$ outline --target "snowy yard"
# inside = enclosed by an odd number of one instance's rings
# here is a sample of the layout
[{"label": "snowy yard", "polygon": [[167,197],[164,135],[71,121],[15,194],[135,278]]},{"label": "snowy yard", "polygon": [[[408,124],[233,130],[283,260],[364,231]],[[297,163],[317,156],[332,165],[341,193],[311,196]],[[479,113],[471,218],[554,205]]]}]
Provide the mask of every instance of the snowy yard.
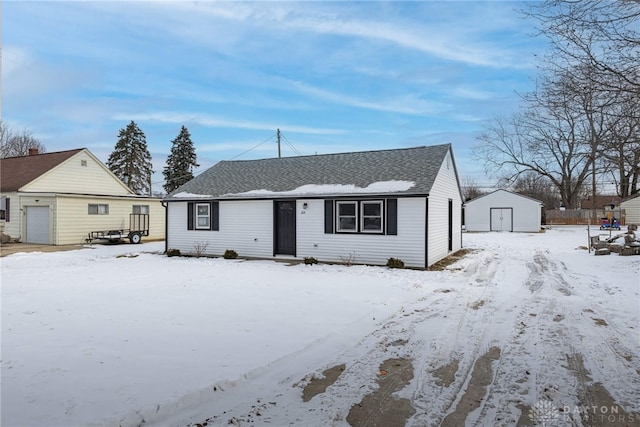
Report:
[{"label": "snowy yard", "polygon": [[[292,265],[274,262],[160,256],[164,243],[96,247],[67,252],[16,254],[1,259],[2,299],[2,427],[91,426],[285,425],[330,426],[366,425],[362,418],[385,417],[368,409],[365,399],[395,379],[394,365],[405,373],[385,401],[408,408],[395,424],[412,426],[501,425],[640,425],[640,256],[595,256],[577,247],[587,245],[586,227],[557,227],[544,233],[464,233],[462,246],[473,251],[444,271],[393,270],[382,267],[330,265]],[[302,401],[308,386],[335,367],[329,387]],[[352,407],[366,412],[358,415]]]}]

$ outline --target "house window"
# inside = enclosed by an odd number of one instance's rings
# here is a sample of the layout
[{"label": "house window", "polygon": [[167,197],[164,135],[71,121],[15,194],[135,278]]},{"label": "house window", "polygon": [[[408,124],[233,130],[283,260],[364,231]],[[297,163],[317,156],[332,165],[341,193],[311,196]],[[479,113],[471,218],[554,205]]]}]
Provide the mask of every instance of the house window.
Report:
[{"label": "house window", "polygon": [[336,228],[338,232],[357,232],[357,202],[353,201],[340,201],[336,203],[337,207],[337,214],[336,216],[337,226]]},{"label": "house window", "polygon": [[134,214],[149,214],[149,205],[133,205],[132,212]]},{"label": "house window", "polygon": [[388,198],[381,200],[334,200],[328,199],[324,201],[324,234],[345,233],[350,233],[398,235],[398,202],[397,198]]},{"label": "house window", "polygon": [[93,215],[108,215],[109,213],[109,205],[107,204],[89,204],[88,207],[88,214]]},{"label": "house window", "polygon": [[210,229],[210,203],[205,203],[203,204],[196,204],[196,229]]},{"label": "house window", "polygon": [[383,233],[383,201],[363,201],[361,204],[361,216],[362,232],[369,233]]},{"label": "house window", "polygon": [[4,221],[9,222],[9,203],[10,199],[3,195],[0,199],[0,220]]},{"label": "house window", "polygon": [[187,230],[204,230],[219,231],[219,201],[206,202],[187,202]]}]

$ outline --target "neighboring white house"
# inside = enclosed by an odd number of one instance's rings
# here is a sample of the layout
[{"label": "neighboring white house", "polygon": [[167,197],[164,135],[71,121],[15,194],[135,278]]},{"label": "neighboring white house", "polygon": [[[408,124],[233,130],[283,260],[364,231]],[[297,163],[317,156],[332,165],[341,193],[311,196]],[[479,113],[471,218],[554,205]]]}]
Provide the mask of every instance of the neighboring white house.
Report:
[{"label": "neighboring white house", "polygon": [[65,151],[39,154],[34,150],[27,156],[8,158],[0,160],[1,179],[0,184],[0,231],[21,242],[58,245],[83,243],[91,231],[119,229],[129,229],[130,213],[149,213],[149,235],[143,239],[165,239],[165,214],[161,199],[136,195],[86,148]]},{"label": "neighboring white house", "polygon": [[242,161],[222,161],[167,196],[167,249],[178,249],[183,253],[203,252],[209,255],[221,255],[228,249],[234,250],[242,257],[277,258],[299,258],[312,257],[325,262],[347,262],[384,265],[390,257],[400,259],[408,266],[424,269],[462,247],[461,216],[462,199],[457,172],[450,144],[426,147]]},{"label": "neighboring white house", "polygon": [[640,225],[640,193],[638,193],[625,200],[620,203],[620,208],[625,211],[625,224],[633,224]]},{"label": "neighboring white house", "polygon": [[541,210],[543,205],[541,201],[501,189],[468,201],[464,204],[465,218],[465,227],[467,231],[502,231],[525,232],[539,232],[541,225]]}]

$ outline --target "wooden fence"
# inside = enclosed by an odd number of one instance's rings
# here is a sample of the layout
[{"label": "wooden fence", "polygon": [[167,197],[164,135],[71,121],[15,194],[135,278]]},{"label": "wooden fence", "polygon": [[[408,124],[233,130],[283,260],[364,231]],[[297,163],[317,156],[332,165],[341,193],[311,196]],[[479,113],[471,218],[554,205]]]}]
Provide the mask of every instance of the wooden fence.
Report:
[{"label": "wooden fence", "polygon": [[[545,210],[543,215],[545,224],[550,225],[588,225],[589,223],[592,225],[600,225],[601,221],[601,218],[607,218],[607,215],[611,215],[612,211],[597,210],[597,211],[582,209],[571,209],[567,210]],[[614,208],[613,213],[614,217],[618,219],[620,225],[626,225],[625,220],[625,210],[615,210]]]}]

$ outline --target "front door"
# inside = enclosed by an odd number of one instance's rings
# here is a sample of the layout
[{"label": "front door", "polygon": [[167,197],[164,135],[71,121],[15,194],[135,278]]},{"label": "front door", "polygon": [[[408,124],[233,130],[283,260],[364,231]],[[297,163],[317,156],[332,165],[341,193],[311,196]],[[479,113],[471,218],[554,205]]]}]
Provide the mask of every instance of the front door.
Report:
[{"label": "front door", "polygon": [[274,205],[274,215],[275,235],[274,254],[289,255],[296,256],[296,200],[289,201],[276,201]]}]

